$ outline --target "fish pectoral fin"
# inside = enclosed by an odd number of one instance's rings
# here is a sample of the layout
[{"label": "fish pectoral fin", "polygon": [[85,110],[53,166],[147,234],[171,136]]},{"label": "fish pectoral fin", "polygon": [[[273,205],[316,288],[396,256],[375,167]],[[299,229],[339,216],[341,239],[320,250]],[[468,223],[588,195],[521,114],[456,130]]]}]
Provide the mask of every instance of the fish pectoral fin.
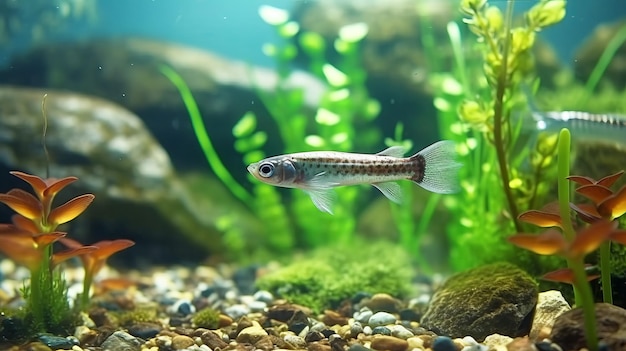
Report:
[{"label": "fish pectoral fin", "polygon": [[325,176],[327,172],[323,171],[319,173],[318,173],[305,183],[307,189],[329,189],[333,187],[335,187],[339,185],[339,183],[333,182],[329,182],[325,177]]},{"label": "fish pectoral fin", "polygon": [[400,146],[392,146],[388,148],[377,153],[376,155],[381,156],[388,156],[392,157],[401,158],[405,156],[406,150],[404,147]]},{"label": "fish pectoral fin", "polygon": [[336,193],[330,188],[310,188],[304,190],[310,197],[315,206],[322,212],[326,212],[333,215],[332,208],[336,198]]},{"label": "fish pectoral fin", "polygon": [[402,189],[397,182],[385,182],[383,183],[373,183],[372,185],[380,191],[387,198],[395,203],[400,204],[402,203],[403,197]]}]

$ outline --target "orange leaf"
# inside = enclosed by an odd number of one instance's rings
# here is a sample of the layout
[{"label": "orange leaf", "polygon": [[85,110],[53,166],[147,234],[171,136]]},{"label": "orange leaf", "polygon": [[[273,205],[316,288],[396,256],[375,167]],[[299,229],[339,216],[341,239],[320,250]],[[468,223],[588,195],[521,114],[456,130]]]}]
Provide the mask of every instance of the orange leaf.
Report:
[{"label": "orange leaf", "polygon": [[0,194],[0,202],[4,203],[16,212],[25,217],[32,220],[40,218],[42,214],[42,210],[39,202],[35,200],[34,202],[22,196],[22,194],[18,192],[14,192],[14,194],[19,194],[21,195],[5,194]]},{"label": "orange leaf", "polygon": [[518,218],[523,221],[529,223],[536,225],[540,227],[551,227],[555,226],[560,227],[562,223],[560,215],[554,213],[535,210],[529,210],[519,215]]},{"label": "orange leaf", "polygon": [[626,245],[626,230],[616,230],[615,232],[614,230],[610,237],[611,240],[619,243],[623,245]]},{"label": "orange leaf", "polygon": [[581,185],[593,184],[597,183],[591,178],[583,176],[578,176],[574,175],[572,176],[567,177],[567,179]]},{"label": "orange leaf", "polygon": [[16,227],[14,232],[3,232],[0,236],[0,252],[2,252],[8,257],[19,264],[26,266],[31,272],[39,268],[43,258],[43,255],[41,251],[37,249],[37,246],[31,234],[19,230]]},{"label": "orange leaf", "polygon": [[576,192],[584,196],[592,201],[597,204],[612,195],[614,193],[610,189],[601,185],[593,184],[584,185],[576,189]]},{"label": "orange leaf", "polygon": [[79,178],[71,176],[73,177],[67,177],[59,179],[50,178],[45,180],[48,185],[43,192],[43,197],[53,197],[60,191],[68,185],[76,181]]},{"label": "orange leaf", "polygon": [[598,211],[604,216],[613,219],[617,218],[623,215],[626,211],[626,186],[623,186],[620,190],[611,196],[607,198],[598,205]]},{"label": "orange leaf", "polygon": [[14,214],[11,218],[12,223],[17,227],[22,230],[26,231],[32,234],[37,234],[41,232],[41,231],[34,222],[21,215],[17,214]]},{"label": "orange leaf", "polygon": [[82,213],[91,203],[95,197],[93,194],[86,194],[74,198],[70,200],[64,204],[52,210],[47,220],[55,225],[62,224],[72,220]]},{"label": "orange leaf", "polygon": [[69,259],[80,255],[87,254],[96,250],[97,248],[93,246],[82,246],[77,248],[73,248],[66,250],[53,254],[52,261],[52,268],[64,261]]},{"label": "orange leaf", "polygon": [[538,235],[532,234],[517,234],[508,238],[508,240],[515,245],[541,255],[548,255],[559,254],[563,252],[567,246],[567,243],[562,234],[558,230],[550,229]]},{"label": "orange leaf", "polygon": [[40,199],[43,197],[43,193],[47,186],[46,182],[41,178],[36,176],[21,172],[17,171],[11,171],[9,173],[21,179],[29,184]]},{"label": "orange leaf", "polygon": [[[557,282],[570,284],[574,284],[574,279],[575,281],[574,275],[572,270],[568,268],[565,268],[557,270],[547,273],[539,279]],[[587,280],[590,281],[598,278],[601,276],[598,274],[587,275]]]},{"label": "orange leaf", "polygon": [[608,240],[610,236],[617,226],[617,222],[613,221],[601,220],[591,224],[588,226],[578,231],[567,252],[568,256],[575,258],[583,257],[588,254],[596,250],[604,241]]},{"label": "orange leaf", "polygon": [[576,212],[579,218],[588,223],[592,223],[597,221],[601,219],[602,217],[598,212],[595,206],[588,204],[581,204],[575,205],[577,204],[570,203],[570,208]]},{"label": "orange leaf", "polygon": [[49,233],[44,233],[37,235],[33,236],[33,239],[37,246],[38,247],[44,247],[49,245],[55,242],[61,238],[67,235],[67,233],[63,232],[53,232]]},{"label": "orange leaf", "polygon": [[623,170],[613,174],[605,177],[597,181],[596,184],[598,184],[606,187],[610,187],[624,174]]}]

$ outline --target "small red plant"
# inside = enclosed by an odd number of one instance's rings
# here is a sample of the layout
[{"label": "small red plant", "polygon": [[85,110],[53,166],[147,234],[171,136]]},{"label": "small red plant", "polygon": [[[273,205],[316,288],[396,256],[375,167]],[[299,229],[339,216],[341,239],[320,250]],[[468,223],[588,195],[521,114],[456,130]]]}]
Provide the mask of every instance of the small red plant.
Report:
[{"label": "small red plant", "polygon": [[[21,189],[12,189],[5,193],[0,193],[0,201],[18,213],[12,217],[12,224],[0,224],[0,251],[16,262],[27,267],[31,272],[30,283],[25,291],[26,304],[26,317],[31,325],[31,332],[48,331],[56,329],[60,321],[62,311],[69,313],[65,283],[60,274],[54,274],[54,269],[60,262],[76,256],[93,254],[97,257],[102,257],[102,248],[98,246],[73,245],[64,251],[53,253],[52,245],[68,234],[57,230],[58,226],[76,218],[89,206],[95,197],[93,194],[86,194],[75,197],[60,206],[52,207],[56,195],[68,185],[76,181],[77,177],[53,178],[43,179],[39,177],[21,172],[14,171],[10,173],[29,184],[35,195]],[[104,265],[104,258],[97,264]]]},{"label": "small red plant", "polygon": [[[590,178],[581,176],[571,176],[567,179],[580,185],[576,190],[576,192],[589,199],[591,203],[576,204],[570,203],[570,207],[581,221],[590,224],[586,226],[580,225],[572,241],[568,241],[562,233],[563,221],[556,203],[549,204],[541,210],[532,210],[524,212],[519,216],[519,220],[542,227],[552,227],[538,235],[534,234],[521,233],[509,237],[509,241],[515,245],[542,255],[558,255],[570,260],[582,261],[586,255],[594,251],[603,245],[608,245],[612,240],[626,245],[626,231],[617,229],[617,223],[615,219],[626,213],[626,185],[614,193],[609,187],[623,175],[623,171],[608,176],[596,181]],[[542,277],[543,279],[574,284],[574,273],[568,268],[548,273]],[[606,262],[602,260],[601,265],[609,267],[608,256]],[[591,275],[588,279],[595,279],[599,275]]]},{"label": "small red plant", "polygon": [[[115,240],[110,240],[100,241],[89,246],[96,248],[94,250],[80,254],[80,256],[85,272],[85,277],[83,283],[83,291],[81,299],[81,304],[84,308],[87,306],[92,283],[95,276],[104,266],[108,258],[115,253],[134,245],[134,241],[123,239],[119,239]],[[77,250],[84,246],[77,241],[69,238],[61,238],[60,242],[72,250]]]}]

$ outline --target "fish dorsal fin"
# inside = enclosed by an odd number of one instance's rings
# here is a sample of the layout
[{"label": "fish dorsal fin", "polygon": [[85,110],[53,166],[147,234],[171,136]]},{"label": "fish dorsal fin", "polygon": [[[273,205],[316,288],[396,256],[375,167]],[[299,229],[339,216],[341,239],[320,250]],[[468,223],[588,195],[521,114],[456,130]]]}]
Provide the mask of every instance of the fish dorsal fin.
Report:
[{"label": "fish dorsal fin", "polygon": [[336,197],[336,193],[332,189],[328,188],[310,188],[304,190],[310,197],[315,206],[322,212],[326,212],[332,215],[333,214],[332,209]]},{"label": "fish dorsal fin", "polygon": [[392,157],[401,158],[405,156],[406,150],[404,147],[400,146],[392,146],[388,148],[376,154],[376,155],[381,156],[388,156]]},{"label": "fish dorsal fin", "polygon": [[371,184],[376,188],[386,197],[390,200],[398,204],[402,204],[403,196],[402,190],[400,186],[397,182],[385,182],[383,183],[375,183]]}]

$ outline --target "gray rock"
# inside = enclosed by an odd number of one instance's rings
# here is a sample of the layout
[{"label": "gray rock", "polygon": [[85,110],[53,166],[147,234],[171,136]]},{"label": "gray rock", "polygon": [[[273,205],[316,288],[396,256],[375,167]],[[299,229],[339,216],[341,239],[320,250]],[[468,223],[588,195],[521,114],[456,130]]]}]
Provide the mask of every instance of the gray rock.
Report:
[{"label": "gray rock", "polygon": [[389,325],[389,324],[393,324],[396,322],[396,318],[393,314],[386,312],[377,312],[370,317],[368,321],[368,324],[373,327]]},{"label": "gray rock", "polygon": [[[46,159],[41,145],[42,123],[42,97],[47,93],[46,112],[49,123],[46,140],[50,156],[51,177],[77,176],[79,180],[59,196],[69,197],[88,192],[97,195],[94,203],[80,216],[70,223],[70,236],[86,244],[115,236],[134,240],[142,244],[130,250],[140,249],[161,260],[175,259],[182,256],[188,259],[205,257],[208,252],[220,250],[222,233],[215,228],[215,218],[228,209],[226,197],[220,198],[221,203],[198,203],[192,195],[193,191],[177,177],[167,154],[137,116],[120,106],[98,98],[47,89],[35,89],[0,86],[0,183],[3,187],[0,191],[8,191],[11,186],[24,187],[23,183],[8,174],[8,170],[19,170],[45,177]],[[146,259],[146,255],[132,255]]]},{"label": "gray rock", "polygon": [[478,340],[482,340],[489,335],[496,333],[513,337],[527,335],[530,329],[530,317],[538,298],[537,283],[526,273],[510,263],[498,263],[484,266],[469,270],[450,277],[434,295],[428,308],[420,323],[425,327],[434,331],[440,335],[446,335],[454,338],[469,335]]},{"label": "gray rock", "polygon": [[370,318],[372,317],[373,313],[369,308],[365,307],[359,310],[359,311],[354,313],[353,316],[355,320],[363,324],[367,324]]},{"label": "gray rock", "polygon": [[138,339],[131,335],[125,332],[121,331],[116,331],[111,335],[102,343],[101,348],[108,351],[139,351],[141,348],[141,344]]},{"label": "gray rock", "polygon": [[[242,61],[231,60],[203,50],[182,45],[140,38],[120,38],[80,42],[58,43],[41,46],[11,60],[10,69],[0,72],[0,81],[11,84],[60,89],[74,91],[100,97],[118,103],[141,117],[148,128],[168,152],[177,168],[206,170],[206,163],[194,135],[187,111],[176,88],[158,69],[163,63],[174,68],[186,82],[193,94],[207,126],[214,145],[222,146],[220,154],[235,155],[233,148],[232,126],[247,112],[252,110],[257,116],[262,130],[274,128],[270,116],[257,95],[257,89],[265,93],[274,93],[280,76],[273,70],[254,66]],[[316,107],[326,87],[320,81],[301,71],[294,71],[288,78],[285,88],[302,88],[305,106]],[[223,161],[231,169],[243,169],[240,155],[236,157],[223,157]],[[278,138],[270,138],[268,142],[277,148],[282,147]]]}]

